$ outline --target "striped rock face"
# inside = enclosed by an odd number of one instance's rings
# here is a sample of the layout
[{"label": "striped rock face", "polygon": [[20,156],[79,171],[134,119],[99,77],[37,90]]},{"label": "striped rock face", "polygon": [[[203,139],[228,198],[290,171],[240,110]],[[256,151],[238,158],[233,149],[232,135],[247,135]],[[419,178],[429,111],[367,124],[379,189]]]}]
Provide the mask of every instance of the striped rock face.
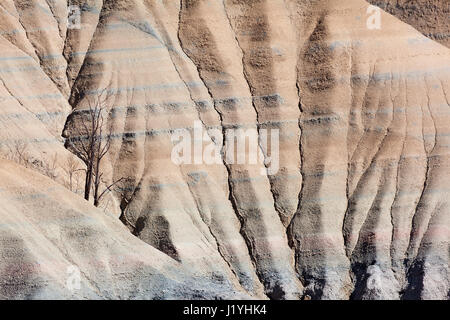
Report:
[{"label": "striped rock face", "polygon": [[[112,133],[111,149],[102,165],[106,185],[121,178],[125,181],[103,204],[135,235],[184,272],[215,283],[204,298],[228,296],[280,299],[449,299],[450,154],[450,51],[447,40],[437,37],[450,24],[446,0],[417,8],[378,4],[397,18],[362,0],[129,0],[111,1],[8,0],[0,5],[0,87],[1,125],[8,129],[0,133],[5,145],[14,137],[29,141],[38,159],[48,164],[51,151],[69,157],[60,136],[76,139],[90,100],[107,91],[109,98],[106,122]],[[22,131],[14,112],[30,120]],[[418,17],[422,9],[428,20],[437,22],[431,25]],[[49,150],[44,157],[42,144]]]}]

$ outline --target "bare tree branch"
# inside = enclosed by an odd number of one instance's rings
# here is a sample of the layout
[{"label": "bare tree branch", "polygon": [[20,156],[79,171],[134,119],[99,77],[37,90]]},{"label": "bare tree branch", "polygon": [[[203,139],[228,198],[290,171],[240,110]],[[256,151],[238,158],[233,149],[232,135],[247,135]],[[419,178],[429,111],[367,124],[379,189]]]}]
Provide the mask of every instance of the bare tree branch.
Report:
[{"label": "bare tree branch", "polygon": [[[85,179],[85,188],[84,197],[88,201],[92,190],[94,201],[94,205],[98,206],[100,200],[114,185],[123,180],[122,178],[112,183],[102,192],[99,190],[102,183],[103,174],[101,165],[104,158],[108,153],[111,147],[112,131],[112,126],[105,128],[108,122],[105,118],[105,114],[109,115],[111,111],[109,98],[115,96],[105,88],[90,96],[81,93],[86,102],[86,110],[79,111],[77,119],[78,123],[73,126],[73,135],[67,140],[67,146],[86,164]],[[80,95],[79,91],[75,92]]]}]

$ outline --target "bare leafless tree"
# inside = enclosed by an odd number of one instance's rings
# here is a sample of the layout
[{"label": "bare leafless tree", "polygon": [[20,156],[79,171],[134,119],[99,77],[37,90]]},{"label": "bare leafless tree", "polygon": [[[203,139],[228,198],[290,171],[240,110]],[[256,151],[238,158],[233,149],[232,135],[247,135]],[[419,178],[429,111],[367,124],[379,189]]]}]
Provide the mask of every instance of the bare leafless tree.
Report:
[{"label": "bare leafless tree", "polygon": [[[114,190],[112,188],[120,182],[126,179],[122,177],[114,181],[110,184],[106,186],[104,190],[100,193],[99,194],[99,190],[100,182],[107,184],[103,181],[97,180],[97,175],[93,175],[95,176],[94,185],[94,205],[98,207],[100,200],[109,192]],[[102,174],[103,173],[98,173],[98,175],[101,179]]]},{"label": "bare leafless tree", "polygon": [[9,148],[9,158],[14,161],[23,166],[28,167],[31,165],[30,155],[28,151],[28,143],[20,140],[16,140],[12,145],[8,146]]},{"label": "bare leafless tree", "polygon": [[103,192],[100,192],[100,187],[103,182],[102,161],[109,151],[111,146],[112,132],[112,127],[106,123],[105,116],[110,114],[111,109],[110,103],[113,95],[105,89],[91,96],[85,96],[89,108],[79,112],[77,119],[77,123],[72,126],[72,133],[66,141],[66,146],[85,163],[86,167],[85,174],[84,198],[89,201],[90,197],[91,189],[93,189],[94,205],[98,206],[101,199],[113,186],[123,179],[120,179],[107,186]]},{"label": "bare leafless tree", "polygon": [[54,180],[56,180],[57,176],[58,162],[58,154],[54,153],[52,157],[48,161],[44,162],[40,161],[36,161],[35,160],[34,165],[39,167],[37,169],[50,178]]},{"label": "bare leafless tree", "polygon": [[58,156],[56,152],[49,158],[46,157],[47,153],[45,152],[41,152],[40,157],[35,158],[29,150],[29,143],[19,140],[17,140],[8,146],[9,150],[8,155],[5,157],[8,159],[14,161],[22,166],[36,170],[54,180],[56,180],[58,175]]},{"label": "bare leafless tree", "polygon": [[78,179],[76,179],[77,184],[76,185],[74,190],[74,179],[78,177],[78,172],[80,171],[84,171],[84,169],[79,168],[78,162],[77,162],[76,158],[72,155],[68,155],[66,159],[66,162],[63,168],[64,172],[65,171],[69,178],[68,187],[68,189],[76,193],[77,193],[78,189]]}]

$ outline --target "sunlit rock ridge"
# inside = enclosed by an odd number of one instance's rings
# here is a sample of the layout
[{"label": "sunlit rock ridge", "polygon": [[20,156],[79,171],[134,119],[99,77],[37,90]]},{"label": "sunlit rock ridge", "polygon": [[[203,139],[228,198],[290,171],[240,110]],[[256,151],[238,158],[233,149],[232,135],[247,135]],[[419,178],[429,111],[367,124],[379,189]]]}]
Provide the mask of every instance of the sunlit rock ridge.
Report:
[{"label": "sunlit rock ridge", "polygon": [[[90,98],[105,90],[113,96],[107,121],[114,138],[104,166],[105,184],[126,177],[126,187],[112,193],[99,210],[40,174],[2,160],[0,200],[6,206],[0,212],[0,298],[158,298],[357,299],[449,299],[450,155],[450,50],[443,34],[449,24],[448,1],[433,1],[433,9],[422,10],[423,1],[415,1],[417,8],[385,5],[395,1],[369,1],[398,16],[397,18],[363,0],[71,0],[0,0],[0,139],[2,156],[6,156],[17,141],[26,141],[31,158],[47,170],[56,157],[77,160],[64,146],[64,139],[74,137]],[[271,174],[252,164],[215,163],[177,164],[172,160],[173,134],[180,129],[192,130],[199,121],[205,130],[250,129],[279,129],[279,170]],[[82,285],[78,292],[67,287],[67,268],[71,266],[81,269]],[[80,10],[79,27],[68,24],[68,7]],[[218,143],[206,134],[204,145]],[[56,181],[67,185],[65,176]]]}]

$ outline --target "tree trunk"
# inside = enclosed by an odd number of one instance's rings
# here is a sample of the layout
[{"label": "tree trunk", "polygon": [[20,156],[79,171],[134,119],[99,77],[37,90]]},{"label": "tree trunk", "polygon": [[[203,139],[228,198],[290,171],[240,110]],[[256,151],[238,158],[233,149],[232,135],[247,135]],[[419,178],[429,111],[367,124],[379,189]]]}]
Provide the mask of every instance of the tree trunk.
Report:
[{"label": "tree trunk", "polygon": [[90,196],[90,192],[92,183],[92,168],[88,167],[86,171],[85,188],[84,196],[85,200],[89,201]]},{"label": "tree trunk", "polygon": [[73,181],[72,183],[73,174],[71,171],[69,174],[69,183],[70,191],[73,191]]},{"label": "tree trunk", "polygon": [[99,203],[98,194],[99,185],[100,184],[96,183],[94,185],[94,206],[98,207]]},{"label": "tree trunk", "polygon": [[[101,160],[100,155],[100,151],[96,151],[98,152],[95,165],[93,169],[95,178],[94,179],[94,206],[98,207],[99,203],[99,187],[101,182],[100,179],[100,164]],[[99,146],[101,146],[101,141],[100,144]]]}]

